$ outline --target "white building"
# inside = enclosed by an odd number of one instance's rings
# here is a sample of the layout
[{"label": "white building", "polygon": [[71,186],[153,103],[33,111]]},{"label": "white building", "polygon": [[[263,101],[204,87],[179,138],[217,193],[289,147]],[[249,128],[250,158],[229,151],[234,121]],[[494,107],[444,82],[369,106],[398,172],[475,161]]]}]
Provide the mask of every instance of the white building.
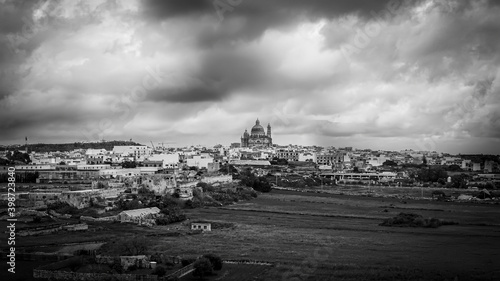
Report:
[{"label": "white building", "polygon": [[156,207],[151,207],[153,208],[146,208],[130,210],[122,211],[122,212],[118,214],[117,219],[121,222],[129,222],[140,223],[147,219],[152,219],[156,217],[156,215],[160,213],[160,209]]},{"label": "white building", "polygon": [[37,170],[55,170],[55,167],[51,165],[16,165],[15,168],[17,170],[32,170],[30,171]]},{"label": "white building", "polygon": [[85,153],[85,155],[105,155],[107,152],[107,150],[105,149],[87,149]]},{"label": "white building", "polygon": [[77,170],[99,170],[110,169],[111,167],[111,165],[109,164],[96,164],[94,165],[75,165],[77,166]]},{"label": "white building", "polygon": [[187,159],[187,166],[194,167],[203,168],[207,168],[208,170],[208,165],[212,163],[214,163],[214,159],[210,156],[208,154],[204,154],[202,155],[195,155],[191,158]]},{"label": "white building", "polygon": [[298,161],[310,161],[316,163],[317,161],[316,153],[312,152],[303,152],[299,153]]},{"label": "white building", "polygon": [[140,168],[127,168],[125,169],[100,169],[99,171],[99,175],[100,177],[109,178],[115,178],[119,176],[122,177],[131,177],[138,176],[142,173]]},{"label": "white building", "polygon": [[152,151],[150,147],[144,146],[114,146],[113,149],[113,153],[124,157],[129,156],[129,157],[142,158],[151,155]]},{"label": "white building", "polygon": [[179,160],[180,158],[179,153],[174,153],[170,154],[159,154],[151,155],[148,159],[148,160],[153,161],[163,161],[162,168],[178,168]]},{"label": "white building", "polygon": [[211,223],[199,222],[194,222],[192,223],[191,224],[191,229],[194,230],[211,231]]}]

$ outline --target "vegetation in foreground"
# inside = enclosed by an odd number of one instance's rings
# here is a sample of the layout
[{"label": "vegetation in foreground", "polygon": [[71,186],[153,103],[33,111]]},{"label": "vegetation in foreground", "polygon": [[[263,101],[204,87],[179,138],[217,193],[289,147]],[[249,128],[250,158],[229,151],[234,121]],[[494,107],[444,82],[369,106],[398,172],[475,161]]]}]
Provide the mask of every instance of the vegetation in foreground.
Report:
[{"label": "vegetation in foreground", "polygon": [[378,225],[383,226],[408,227],[418,227],[435,228],[439,227],[443,225],[451,225],[458,224],[457,222],[442,220],[435,218],[428,218],[424,219],[423,216],[417,214],[411,213],[401,213],[396,216],[392,218],[388,218]]}]

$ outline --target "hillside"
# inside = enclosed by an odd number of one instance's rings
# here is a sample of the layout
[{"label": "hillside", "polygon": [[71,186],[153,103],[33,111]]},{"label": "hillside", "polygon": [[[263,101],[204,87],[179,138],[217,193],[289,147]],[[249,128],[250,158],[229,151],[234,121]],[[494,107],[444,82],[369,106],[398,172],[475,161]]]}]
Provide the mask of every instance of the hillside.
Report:
[{"label": "hillside", "polygon": [[[77,149],[101,149],[112,150],[114,146],[135,145],[143,145],[132,141],[107,141],[105,142],[90,142],[86,143],[80,142],[71,143],[55,144],[47,144],[43,143],[33,144],[28,144],[29,151],[41,152],[60,151],[69,151]],[[0,147],[0,150],[25,150],[25,145],[12,145],[8,146]]]}]

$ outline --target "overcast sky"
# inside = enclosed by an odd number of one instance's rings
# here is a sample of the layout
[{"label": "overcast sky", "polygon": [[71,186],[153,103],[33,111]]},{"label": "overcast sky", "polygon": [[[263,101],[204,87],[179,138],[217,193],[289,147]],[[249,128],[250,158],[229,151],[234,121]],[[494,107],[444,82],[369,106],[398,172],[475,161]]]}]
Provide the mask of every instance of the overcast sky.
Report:
[{"label": "overcast sky", "polygon": [[258,117],[264,126],[271,122],[274,143],[398,150],[402,149],[433,150],[455,153],[500,153],[500,5],[494,1],[443,1],[264,0],[86,1],[3,1],[0,10],[0,144],[23,143],[25,135],[34,143],[132,139],[145,144],[167,142],[172,146],[228,144],[238,142],[245,129],[251,129]]}]

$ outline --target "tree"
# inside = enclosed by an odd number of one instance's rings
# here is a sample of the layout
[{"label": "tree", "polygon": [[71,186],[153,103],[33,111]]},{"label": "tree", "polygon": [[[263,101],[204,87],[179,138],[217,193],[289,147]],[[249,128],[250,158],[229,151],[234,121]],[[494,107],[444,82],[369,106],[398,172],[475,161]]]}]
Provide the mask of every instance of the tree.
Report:
[{"label": "tree", "polygon": [[458,165],[455,164],[453,165],[448,166],[448,171],[462,171],[461,167]]},{"label": "tree", "polygon": [[272,188],[271,187],[270,183],[268,181],[265,177],[259,177],[253,182],[252,187],[253,189],[257,191],[264,192],[270,192]]},{"label": "tree", "polygon": [[179,206],[175,205],[176,206],[171,206],[164,208],[160,211],[164,216],[156,219],[156,223],[159,225],[164,225],[176,222],[178,222],[186,220],[186,215],[180,210]]},{"label": "tree", "polygon": [[422,161],[423,161],[423,165],[426,166],[427,164],[427,160],[424,154]]},{"label": "tree", "polygon": [[24,153],[22,153],[17,150],[16,150],[12,152],[8,152],[6,155],[7,159],[11,161],[12,162],[22,162],[27,164],[31,162],[29,155],[30,154]]},{"label": "tree", "polygon": [[152,273],[153,275],[157,275],[157,276],[161,277],[165,275],[167,271],[166,270],[163,266],[159,265],[157,266],[156,266]]},{"label": "tree", "polygon": [[242,173],[241,178],[241,184],[246,185],[244,186],[252,187],[254,190],[262,192],[270,192],[271,190],[271,186],[267,179],[264,177],[257,177],[250,171],[252,170],[247,169]]},{"label": "tree", "polygon": [[139,188],[138,190],[138,194],[154,194],[154,191],[150,190],[143,186],[144,187]]},{"label": "tree", "polygon": [[130,240],[128,240],[123,243],[125,252],[128,255],[134,255],[132,256],[146,254],[147,251],[149,247],[149,245],[145,238],[140,238],[136,236]]},{"label": "tree", "polygon": [[398,164],[394,161],[390,160],[386,160],[383,164],[383,166],[398,166]]},{"label": "tree", "polygon": [[222,259],[218,256],[214,254],[207,254],[203,256],[203,257],[208,259],[211,263],[213,267],[213,270],[218,271],[222,269],[222,265],[223,265]]},{"label": "tree", "polygon": [[422,182],[442,182],[446,180],[448,176],[446,171],[444,169],[440,168],[432,168],[429,166],[425,167],[422,167],[417,170],[415,175],[416,179]]},{"label": "tree", "polygon": [[122,163],[122,167],[125,168],[136,168],[137,166],[137,162],[133,161],[126,161]]},{"label": "tree", "polygon": [[275,157],[270,161],[271,165],[288,165],[288,160],[276,157]]},{"label": "tree", "polygon": [[467,177],[465,174],[462,174],[458,175],[453,175],[451,178],[451,186],[454,188],[460,188],[464,189],[467,188],[467,183],[466,181]]},{"label": "tree", "polygon": [[205,276],[211,275],[213,272],[213,266],[210,261],[209,259],[202,257],[194,262],[193,267],[194,268],[193,275],[199,277],[200,280],[203,280]]},{"label": "tree", "polygon": [[229,164],[223,164],[219,170],[220,173],[225,174],[234,174],[238,173],[238,171],[233,165]]}]

